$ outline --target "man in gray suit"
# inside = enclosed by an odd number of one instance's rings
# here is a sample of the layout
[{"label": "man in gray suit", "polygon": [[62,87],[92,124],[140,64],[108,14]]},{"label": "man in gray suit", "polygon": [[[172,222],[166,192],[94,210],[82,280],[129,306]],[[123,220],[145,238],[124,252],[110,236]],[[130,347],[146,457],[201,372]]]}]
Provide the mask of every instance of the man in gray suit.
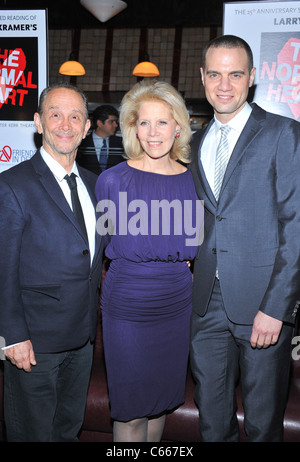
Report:
[{"label": "man in gray suit", "polygon": [[[207,99],[214,108],[214,118],[207,128],[195,134],[192,144],[193,158],[191,168],[198,194],[205,204],[205,237],[194,264],[193,313],[191,323],[191,365],[197,383],[195,398],[199,407],[201,435],[204,441],[239,441],[239,434],[236,413],[235,389],[238,379],[241,380],[245,418],[244,424],[247,441],[278,441],[282,439],[283,419],[288,389],[292,338],[300,287],[300,124],[294,120],[267,112],[255,104],[248,104],[246,100],[255,75],[251,49],[245,41],[235,36],[222,36],[209,43],[204,53],[204,60],[201,75]],[[220,135],[226,126],[227,136],[219,149]],[[222,166],[225,156],[225,173],[221,181],[218,167]]]}]

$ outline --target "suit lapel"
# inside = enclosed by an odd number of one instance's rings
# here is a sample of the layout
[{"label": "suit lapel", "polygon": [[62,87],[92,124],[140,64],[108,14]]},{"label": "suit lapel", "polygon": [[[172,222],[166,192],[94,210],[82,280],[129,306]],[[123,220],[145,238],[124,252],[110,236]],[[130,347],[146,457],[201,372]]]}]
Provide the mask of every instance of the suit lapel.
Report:
[{"label": "suit lapel", "polygon": [[[51,171],[43,160],[38,150],[37,153],[32,157],[31,161],[35,170],[39,177],[39,179],[46,192],[51,198],[58,208],[64,213],[66,217],[75,227],[82,237],[84,239],[81,229],[65,197],[54,176]],[[94,206],[96,208],[96,200],[94,192],[88,182],[84,174],[84,170],[78,167],[82,179],[87,189]],[[98,232],[96,234],[95,251],[95,255],[99,248],[100,244]]]},{"label": "suit lapel", "polygon": [[199,161],[197,166],[198,168],[198,174],[200,177],[201,183],[204,193],[209,201],[210,204],[215,208],[217,204],[214,194],[207,180],[202,163],[201,159],[200,158],[200,151],[201,147],[199,147]]},{"label": "suit lapel", "polygon": [[[96,208],[97,202],[94,190],[94,188],[87,179],[85,174],[85,170],[78,166],[78,170],[80,174],[80,176],[86,187],[94,207],[96,219],[97,220],[96,212]],[[95,234],[95,253],[93,261],[92,266],[94,266],[96,262],[99,255],[101,256],[99,250],[100,252],[102,241],[101,237],[99,234],[96,229]]]},{"label": "suit lapel", "polygon": [[85,185],[89,194],[91,200],[94,206],[95,208],[97,203],[94,190],[87,178],[85,174],[85,170],[79,166],[77,165],[78,170],[80,174],[80,178],[81,178]]},{"label": "suit lapel", "polygon": [[[261,131],[265,118],[265,111],[254,103],[252,105],[252,112],[235,146],[230,158],[225,174],[220,193],[220,198],[223,191],[226,187],[234,171],[240,160],[246,152],[247,148]],[[200,157],[200,151],[206,135],[214,122],[213,118],[206,129],[202,133],[202,137],[195,144],[193,151],[193,161],[191,165],[191,169],[193,173],[196,189],[197,190],[197,185],[201,185],[201,190],[197,191],[200,199],[204,194],[208,200],[205,207],[210,208],[211,205],[214,210],[217,204],[213,192],[210,187],[206,178]]]},{"label": "suit lapel", "polygon": [[262,128],[265,112],[258,107],[254,103],[252,112],[232,152],[225,174],[221,189],[220,194],[221,195],[237,165],[242,157],[244,156],[248,147],[253,141],[260,132]]},{"label": "suit lapel", "polygon": [[197,137],[192,145],[192,153],[193,157],[192,162],[190,167],[193,175],[196,190],[199,197],[205,201],[205,205],[208,209],[212,208],[214,210],[216,207],[216,200],[208,182],[205,174],[201,159],[201,150],[205,137],[214,121],[212,119],[206,129],[200,132],[200,142]]},{"label": "suit lapel", "polygon": [[80,227],[65,197],[54,176],[51,171],[43,160],[38,149],[36,154],[32,157],[31,161],[35,170],[39,177],[39,179],[46,192],[51,198],[56,205],[66,216],[74,225],[81,233]]}]

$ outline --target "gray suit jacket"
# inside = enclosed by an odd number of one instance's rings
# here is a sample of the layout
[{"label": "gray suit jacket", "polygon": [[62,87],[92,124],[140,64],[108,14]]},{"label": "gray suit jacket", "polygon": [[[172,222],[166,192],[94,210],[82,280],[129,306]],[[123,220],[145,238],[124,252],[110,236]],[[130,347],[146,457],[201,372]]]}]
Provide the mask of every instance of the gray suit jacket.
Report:
[{"label": "gray suit jacket", "polygon": [[205,129],[195,134],[192,143],[192,162],[190,166],[199,198],[204,200],[205,208],[205,228],[204,243],[200,247],[194,266],[193,310],[200,315],[204,315],[207,309],[213,287],[217,266],[226,313],[233,322],[251,324],[258,310],[283,321],[294,323],[298,299],[300,295],[300,124],[294,120],[266,112],[254,103],[252,113],[232,153],[225,175],[218,203],[217,203],[206,179],[202,165],[199,159],[201,146],[208,130],[213,122]]}]

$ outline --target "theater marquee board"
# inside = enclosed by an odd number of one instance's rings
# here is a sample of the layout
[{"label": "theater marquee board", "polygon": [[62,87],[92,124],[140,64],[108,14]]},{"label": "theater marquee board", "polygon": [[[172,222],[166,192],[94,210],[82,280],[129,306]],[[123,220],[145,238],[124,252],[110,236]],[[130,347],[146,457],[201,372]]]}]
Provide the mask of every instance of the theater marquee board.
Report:
[{"label": "theater marquee board", "polygon": [[37,107],[39,94],[47,84],[48,78],[47,37],[47,23],[46,10],[0,10],[0,172],[22,161],[30,158],[36,150],[35,137],[36,131],[33,121],[33,117]]},{"label": "theater marquee board", "polygon": [[245,39],[250,45],[254,54],[254,63],[256,70],[254,101],[266,110],[293,118],[300,121],[300,1],[251,1],[247,2],[224,3],[223,28],[223,33],[237,35]]}]

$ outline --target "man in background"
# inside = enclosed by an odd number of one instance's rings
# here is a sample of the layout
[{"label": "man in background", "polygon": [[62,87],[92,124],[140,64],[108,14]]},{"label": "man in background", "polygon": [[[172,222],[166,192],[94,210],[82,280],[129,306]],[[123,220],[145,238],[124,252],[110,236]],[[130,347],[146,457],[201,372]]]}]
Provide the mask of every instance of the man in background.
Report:
[{"label": "man in background", "polygon": [[84,139],[79,148],[77,156],[77,163],[98,175],[103,171],[119,163],[124,160],[123,154],[124,154],[123,146],[121,137],[115,135],[118,128],[118,122],[119,114],[115,107],[108,105],[101,105],[95,109],[92,116],[93,128],[92,132]]}]

